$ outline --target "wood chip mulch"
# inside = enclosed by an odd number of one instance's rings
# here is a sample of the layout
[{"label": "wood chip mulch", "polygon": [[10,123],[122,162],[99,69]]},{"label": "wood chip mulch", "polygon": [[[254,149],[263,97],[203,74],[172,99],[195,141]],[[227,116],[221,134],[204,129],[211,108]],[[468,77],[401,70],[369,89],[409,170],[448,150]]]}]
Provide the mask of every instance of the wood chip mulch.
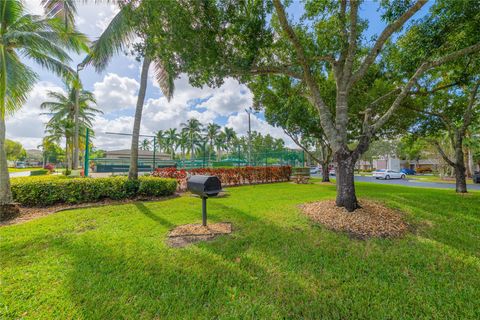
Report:
[{"label": "wood chip mulch", "polygon": [[68,210],[74,209],[91,208],[104,206],[109,205],[117,205],[133,203],[139,201],[145,202],[152,201],[161,201],[174,198],[179,196],[179,193],[171,196],[165,197],[142,197],[131,199],[116,200],[106,199],[96,202],[91,203],[73,204],[58,204],[45,207],[26,207],[20,206],[20,215],[13,219],[4,221],[0,221],[0,227],[8,225],[18,224],[22,223],[58,212]]},{"label": "wood chip mulch", "polygon": [[330,230],[345,232],[355,238],[364,239],[375,237],[381,238],[400,237],[404,235],[410,226],[404,220],[401,212],[388,208],[381,204],[373,201],[365,200],[360,201],[361,208],[353,212],[349,212],[343,208],[336,207],[334,200],[317,202],[305,204],[300,206],[302,210],[310,219],[323,225]]},{"label": "wood chip mulch", "polygon": [[182,225],[177,227],[169,232],[167,239],[167,244],[172,247],[183,247],[189,244],[194,243],[201,241],[207,241],[213,239],[218,236],[232,233],[232,227],[231,223],[227,222],[218,223],[208,224],[207,226],[203,226],[200,224],[192,224]]}]

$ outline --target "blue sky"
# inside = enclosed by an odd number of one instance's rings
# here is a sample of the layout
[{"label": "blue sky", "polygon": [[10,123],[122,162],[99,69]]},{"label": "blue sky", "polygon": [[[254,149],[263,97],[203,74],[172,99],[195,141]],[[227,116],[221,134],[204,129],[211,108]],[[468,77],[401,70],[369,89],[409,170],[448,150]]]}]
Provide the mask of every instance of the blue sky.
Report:
[{"label": "blue sky", "polygon": [[[142,134],[151,134],[157,130],[177,127],[191,117],[197,117],[202,123],[214,122],[232,127],[241,134],[245,134],[248,127],[247,115],[244,109],[252,105],[252,95],[246,87],[231,79],[227,79],[221,88],[193,88],[183,76],[175,81],[176,90],[172,100],[168,103],[151,77],[149,81],[141,128]],[[130,139],[105,135],[104,132],[131,132],[137,91],[139,86],[140,64],[132,57],[120,55],[113,59],[105,72],[97,73],[90,67],[80,72],[85,87],[95,93],[99,108],[105,113],[96,120],[94,128],[96,133],[94,143],[97,147],[107,149],[128,148]],[[48,90],[58,91],[63,89],[62,83],[58,78],[36,66],[32,65],[34,69],[40,75],[40,80],[30,94],[30,98],[22,109],[7,121],[7,138],[19,141],[27,148],[35,148],[40,144],[44,131],[44,125],[48,118],[39,108],[40,104],[47,99],[46,94]],[[91,2],[79,4],[77,22],[78,28],[93,40],[97,38],[118,10],[114,4],[95,4]],[[377,2],[367,0],[361,7],[361,16],[369,21],[369,27],[366,36],[370,38],[382,31],[385,25],[381,20]],[[284,139],[289,146],[294,147],[293,143],[285,136],[280,128],[274,128],[267,124],[261,113],[252,117],[252,129]],[[42,14],[40,0],[25,0],[26,6],[31,13]],[[296,19],[302,15],[302,4],[294,0],[288,11]],[[81,56],[72,56],[72,68],[84,58]],[[428,9],[428,4],[415,18],[422,16]]]}]

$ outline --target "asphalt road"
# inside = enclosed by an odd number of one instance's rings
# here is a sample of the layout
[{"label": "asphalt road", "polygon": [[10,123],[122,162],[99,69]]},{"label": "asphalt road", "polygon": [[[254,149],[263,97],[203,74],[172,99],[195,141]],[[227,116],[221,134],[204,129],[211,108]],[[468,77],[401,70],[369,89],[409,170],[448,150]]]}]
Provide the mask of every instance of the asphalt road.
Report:
[{"label": "asphalt road", "polygon": [[[455,184],[449,183],[420,182],[416,180],[411,179],[411,180],[394,179],[386,180],[378,179],[378,180],[372,177],[355,176],[355,181],[362,182],[369,182],[381,184],[390,184],[407,186],[412,187],[436,188],[455,189]],[[480,190],[480,184],[467,184],[467,190]],[[311,175],[317,177],[321,177],[321,175]]]}]

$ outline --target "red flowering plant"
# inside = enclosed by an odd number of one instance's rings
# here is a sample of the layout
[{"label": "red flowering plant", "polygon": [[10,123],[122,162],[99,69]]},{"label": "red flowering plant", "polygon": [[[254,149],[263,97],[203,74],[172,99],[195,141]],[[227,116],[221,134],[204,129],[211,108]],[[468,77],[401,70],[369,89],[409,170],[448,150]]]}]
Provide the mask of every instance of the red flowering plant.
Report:
[{"label": "red flowering plant", "polygon": [[169,178],[173,178],[177,180],[178,184],[178,190],[182,191],[186,190],[186,183],[188,175],[214,175],[218,177],[224,186],[233,186],[245,184],[249,184],[275,182],[289,181],[291,173],[291,166],[267,167],[249,167],[221,168],[197,168],[189,170],[172,168],[159,168],[154,171],[152,175],[156,177]]}]

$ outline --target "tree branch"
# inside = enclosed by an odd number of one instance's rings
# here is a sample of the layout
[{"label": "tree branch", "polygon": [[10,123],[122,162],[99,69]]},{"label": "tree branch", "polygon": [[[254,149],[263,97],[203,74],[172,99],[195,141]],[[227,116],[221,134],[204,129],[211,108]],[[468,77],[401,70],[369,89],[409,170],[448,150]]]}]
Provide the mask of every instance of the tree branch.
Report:
[{"label": "tree branch", "polygon": [[363,77],[378,55],[386,42],[390,37],[394,33],[400,29],[411,17],[423,7],[428,0],[419,0],[411,7],[401,16],[395,21],[386,27],[380,35],[375,44],[357,71],[352,77],[349,82],[349,86],[351,86],[357,81]]},{"label": "tree branch", "polygon": [[261,67],[257,67],[253,68],[249,71],[249,73],[254,75],[271,74],[281,74],[286,75],[300,80],[304,79],[302,75],[292,70],[288,69],[288,67],[286,66],[265,66]]},{"label": "tree branch", "polygon": [[345,63],[343,67],[343,74],[342,79],[345,86],[347,85],[352,73],[352,66],[354,61],[356,48],[357,48],[357,23],[358,13],[359,1],[355,0],[350,0],[350,32],[348,40],[348,48]]},{"label": "tree branch", "polygon": [[432,142],[446,163],[447,162],[450,166],[455,167],[455,163],[452,161],[450,159],[446,154],[442,148],[439,143],[436,139],[431,139],[430,141]]},{"label": "tree branch", "polygon": [[[272,0],[282,29],[286,34],[292,44],[297,55],[299,64],[303,67],[303,78],[311,92],[314,104],[318,111],[320,116],[321,124],[326,134],[331,142],[335,144],[335,139],[337,132],[333,123],[334,122],[330,111],[322,98],[318,87],[310,71],[310,67],[304,51],[304,49],[293,29],[289,24],[286,15],[283,5],[280,2],[280,0]],[[339,148],[341,146],[335,145]]]},{"label": "tree branch", "polygon": [[476,97],[480,85],[480,81],[477,81],[473,88],[471,92],[470,92],[468,105],[464,113],[463,118],[464,120],[459,133],[463,136],[464,136],[466,131],[472,120],[473,110],[474,106],[478,104],[479,103],[475,103],[476,101]]},{"label": "tree branch", "polygon": [[414,74],[405,85],[390,107],[383,116],[379,118],[373,126],[373,132],[377,131],[388,121],[395,111],[399,108],[401,103],[405,97],[409,94],[410,90],[419,78],[428,70],[453,60],[457,58],[480,50],[480,43],[462,49],[446,55],[436,60],[429,62],[425,62],[421,64]]},{"label": "tree branch", "polygon": [[319,159],[302,144],[299,142],[298,138],[291,133],[285,129],[283,128],[284,133],[291,138],[293,142],[309,155],[312,158],[318,163],[322,163],[323,162]]}]

